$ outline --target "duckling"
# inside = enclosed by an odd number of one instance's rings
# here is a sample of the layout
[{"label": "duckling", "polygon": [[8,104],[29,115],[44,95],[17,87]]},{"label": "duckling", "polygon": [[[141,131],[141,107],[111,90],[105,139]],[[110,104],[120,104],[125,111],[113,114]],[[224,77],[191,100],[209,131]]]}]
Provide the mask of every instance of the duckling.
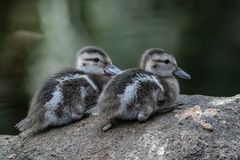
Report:
[{"label": "duckling", "polygon": [[173,104],[180,92],[178,81],[175,77],[178,77],[186,79],[190,79],[192,77],[178,67],[175,58],[169,54],[165,50],[157,48],[152,48],[147,50],[146,50],[141,59],[140,65],[140,69],[129,69],[122,72],[111,79],[105,87],[99,97],[98,102],[95,109],[96,114],[100,114],[103,118],[107,119],[107,122],[102,129],[105,131],[111,128],[117,119],[128,120],[136,120],[140,122],[145,122],[149,117],[155,113],[163,113],[169,111],[173,109]]},{"label": "duckling", "polygon": [[82,48],[77,54],[76,59],[76,64],[75,69],[67,69],[59,72],[49,78],[45,81],[40,89],[35,95],[31,103],[28,113],[27,117],[21,121],[16,125],[19,131],[30,130],[28,131],[33,133],[41,131],[51,126],[62,126],[74,121],[77,121],[83,118],[87,111],[93,107],[96,103],[97,98],[102,90],[103,87],[106,83],[111,77],[111,76],[116,74],[121,71],[112,64],[111,60],[107,53],[100,48],[92,46]]}]

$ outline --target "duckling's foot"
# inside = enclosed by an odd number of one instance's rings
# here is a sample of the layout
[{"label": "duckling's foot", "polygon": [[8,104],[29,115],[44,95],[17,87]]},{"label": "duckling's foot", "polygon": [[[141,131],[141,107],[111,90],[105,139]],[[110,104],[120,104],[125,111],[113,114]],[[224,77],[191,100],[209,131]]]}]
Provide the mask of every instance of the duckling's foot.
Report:
[{"label": "duckling's foot", "polygon": [[143,123],[144,122],[147,120],[149,116],[145,113],[143,112],[141,112],[137,115],[139,116],[137,117],[139,122]]},{"label": "duckling's foot", "polygon": [[111,117],[103,127],[102,129],[104,132],[110,129],[115,125],[116,125],[117,122],[118,124],[118,119],[116,117],[112,117],[112,119]]},{"label": "duckling's foot", "polygon": [[112,129],[112,123],[109,123],[105,125],[102,129],[104,132],[110,129],[111,127]]}]

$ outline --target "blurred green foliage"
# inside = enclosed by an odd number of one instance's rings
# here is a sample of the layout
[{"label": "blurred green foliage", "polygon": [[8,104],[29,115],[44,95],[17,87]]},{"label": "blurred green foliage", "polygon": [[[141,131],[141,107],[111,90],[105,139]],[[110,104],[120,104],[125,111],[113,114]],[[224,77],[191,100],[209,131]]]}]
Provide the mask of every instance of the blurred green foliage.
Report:
[{"label": "blurred green foliage", "polygon": [[200,94],[220,96],[230,96],[239,93],[240,89],[240,75],[238,69],[240,69],[240,9],[240,1],[234,0],[230,1],[218,0],[207,1],[197,0],[193,1],[187,0],[113,0],[20,0],[0,0],[0,133],[4,133],[13,134],[17,133],[13,126],[26,115],[28,104],[33,94],[48,75],[64,68],[74,66],[74,57],[77,50],[86,45],[96,45],[103,48],[108,52],[112,59],[114,64],[124,69],[138,66],[139,59],[144,50],[151,47],[156,47],[163,48],[173,53],[177,58],[179,65],[192,75],[192,81],[180,81],[183,94]]}]

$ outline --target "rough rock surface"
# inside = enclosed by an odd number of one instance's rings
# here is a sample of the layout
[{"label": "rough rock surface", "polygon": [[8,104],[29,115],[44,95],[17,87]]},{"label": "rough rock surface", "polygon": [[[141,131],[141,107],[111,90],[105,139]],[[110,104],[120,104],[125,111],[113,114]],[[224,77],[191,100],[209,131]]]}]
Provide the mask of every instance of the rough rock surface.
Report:
[{"label": "rough rock surface", "polygon": [[209,97],[197,95],[191,96],[181,95],[178,100],[176,109],[169,113],[161,115],[156,115],[145,123],[131,122],[123,122],[114,128],[106,132],[102,132],[100,129],[104,121],[96,116],[91,116],[81,121],[59,128],[52,129],[38,135],[25,137],[20,135],[16,136],[0,136],[0,159],[42,159],[46,160],[63,159],[114,159],[118,160],[123,159],[134,159],[138,160],[147,159],[167,160],[178,159],[176,160],[187,159],[191,160],[198,159],[231,159],[235,160],[240,159],[240,95],[227,98]]}]

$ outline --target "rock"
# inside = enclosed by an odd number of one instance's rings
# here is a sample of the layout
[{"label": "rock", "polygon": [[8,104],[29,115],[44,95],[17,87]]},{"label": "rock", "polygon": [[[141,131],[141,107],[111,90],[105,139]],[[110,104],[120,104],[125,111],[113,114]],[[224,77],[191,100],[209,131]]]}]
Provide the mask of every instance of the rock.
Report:
[{"label": "rock", "polygon": [[155,115],[145,123],[131,122],[123,122],[106,132],[100,131],[104,121],[97,116],[91,116],[78,122],[63,127],[51,129],[47,131],[34,136],[23,137],[24,134],[15,136],[0,136],[0,159],[31,159],[38,160],[42,159],[46,160],[65,159],[117,159],[115,160],[124,159],[143,159],[170,160],[175,159],[179,160],[184,159],[194,160],[195,159],[230,159],[235,160],[240,159],[240,95],[228,98],[210,97],[198,95],[191,96],[181,95],[177,102],[177,108],[173,111],[169,113],[161,115]]},{"label": "rock", "polygon": [[204,122],[200,122],[201,127],[204,129],[211,131],[213,131],[213,128],[211,124],[209,123]]},{"label": "rock", "polygon": [[8,158],[8,159],[12,159],[16,158],[16,154],[12,153],[14,154],[9,155]]}]

